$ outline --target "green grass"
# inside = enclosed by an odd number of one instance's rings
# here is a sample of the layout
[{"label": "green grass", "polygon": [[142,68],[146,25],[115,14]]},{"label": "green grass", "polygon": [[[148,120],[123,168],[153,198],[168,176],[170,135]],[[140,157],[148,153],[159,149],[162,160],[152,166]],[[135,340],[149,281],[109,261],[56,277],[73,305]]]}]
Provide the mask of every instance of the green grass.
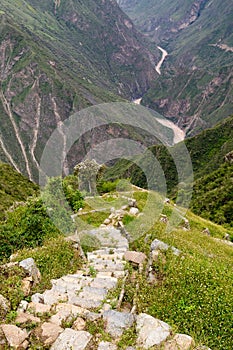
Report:
[{"label": "green grass", "polygon": [[[157,238],[181,250],[183,257],[176,257],[169,251],[158,260],[153,263],[153,272],[156,278],[156,283],[152,284],[147,281],[144,273],[138,276],[134,281],[129,277],[126,287],[124,302],[132,303],[132,299],[135,295],[135,283],[139,282],[139,292],[137,296],[137,312],[146,312],[157,318],[169,323],[177,332],[189,334],[194,337],[195,341],[206,345],[213,349],[231,349],[233,344],[231,335],[230,337],[232,320],[231,305],[233,301],[233,274],[231,269],[233,258],[232,247],[215,240],[214,238],[223,238],[227,230],[221,226],[214,224],[187,211],[187,217],[191,226],[191,231],[185,231],[179,227],[168,233],[165,224],[158,222],[146,233],[130,244],[130,249],[144,252],[149,256],[151,240]],[[205,235],[201,232],[208,226],[211,233],[211,237]],[[165,212],[169,214],[172,205],[166,205]],[[132,338],[131,333],[126,338]],[[140,198],[141,193],[137,193]]]},{"label": "green grass", "polygon": [[5,213],[8,208],[13,205],[14,202],[21,202],[25,201],[28,197],[38,193],[38,185],[34,184],[17,172],[13,170],[10,166],[6,164],[0,163],[0,221],[5,217]]},{"label": "green grass", "polygon": [[78,250],[73,248],[71,242],[66,242],[62,235],[61,237],[48,240],[43,246],[33,249],[24,249],[18,252],[16,259],[21,260],[31,257],[35,260],[36,264],[39,269],[41,273],[42,278],[40,283],[33,288],[33,292],[42,292],[46,289],[51,289],[51,284],[49,280],[59,278],[64,275],[70,273],[75,273],[82,265],[82,261],[79,255]]}]

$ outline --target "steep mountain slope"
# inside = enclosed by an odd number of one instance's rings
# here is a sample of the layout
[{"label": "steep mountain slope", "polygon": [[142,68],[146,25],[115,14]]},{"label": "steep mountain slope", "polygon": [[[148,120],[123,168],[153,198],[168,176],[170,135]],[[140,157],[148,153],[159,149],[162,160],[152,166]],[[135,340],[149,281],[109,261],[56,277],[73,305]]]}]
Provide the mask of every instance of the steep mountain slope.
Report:
[{"label": "steep mountain slope", "polygon": [[154,44],[158,44],[167,50],[168,55],[162,70],[162,74],[143,99],[143,104],[150,106],[177,123],[186,130],[187,135],[193,135],[203,129],[213,126],[219,121],[231,115],[233,102],[232,75],[233,49],[233,38],[232,23],[233,9],[229,0],[222,0],[210,1],[206,0],[186,1],[172,1],[168,0],[161,2],[138,0],[121,0],[120,4],[136,23],[141,31],[149,36]]},{"label": "steep mountain slope", "polygon": [[[196,136],[185,140],[185,144],[191,157],[195,180],[193,193],[193,197],[191,203],[191,209],[199,215],[222,224],[224,223],[232,224],[233,217],[232,212],[232,192],[233,170],[232,156],[233,144],[233,117],[230,117],[212,129],[208,129]],[[143,187],[147,188],[147,180],[144,174],[140,168],[145,169],[145,158],[141,157],[136,164],[123,160],[118,161],[113,167],[108,169],[105,175],[105,179],[116,179],[120,177],[129,177],[134,184]],[[176,167],[168,148],[160,145],[151,148],[151,150],[156,157],[163,169],[166,179],[169,197],[174,195],[178,180]],[[180,144],[178,144],[173,147],[178,155]]]},{"label": "steep mountain slope", "polygon": [[36,180],[39,169],[39,160],[44,146],[55,127],[74,112],[93,104],[120,100],[139,95],[147,90],[151,81],[155,76],[154,68],[150,61],[151,56],[140,34],[137,33],[128,17],[122,12],[114,1],[83,1],[73,0],[56,2],[50,1],[19,0],[17,4],[8,0],[2,0],[0,7],[0,115],[1,121],[0,144],[0,154],[1,160],[9,162],[17,170]]}]

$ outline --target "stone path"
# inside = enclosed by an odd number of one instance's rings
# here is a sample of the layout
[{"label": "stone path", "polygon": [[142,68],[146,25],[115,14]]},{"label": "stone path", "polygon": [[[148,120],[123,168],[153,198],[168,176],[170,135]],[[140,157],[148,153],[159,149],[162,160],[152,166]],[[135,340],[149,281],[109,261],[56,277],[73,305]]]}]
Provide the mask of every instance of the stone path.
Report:
[{"label": "stone path", "polygon": [[[33,335],[34,339],[45,347],[54,350],[116,350],[118,341],[126,329],[136,326],[137,336],[135,347],[128,347],[128,350],[147,349],[153,346],[158,346],[162,345],[164,350],[183,350],[194,349],[194,342],[191,337],[181,334],[173,334],[170,326],[164,322],[144,313],[137,315],[127,312],[119,312],[112,308],[114,300],[109,299],[108,292],[117,286],[119,278],[123,278],[127,275],[126,260],[138,263],[145,261],[146,257],[143,253],[135,252],[129,252],[129,245],[127,240],[117,228],[110,225],[87,232],[96,236],[101,243],[101,248],[87,254],[87,261],[82,270],[76,272],[51,281],[53,287],[41,294],[37,293],[32,296],[30,303],[22,301],[18,310],[16,325],[0,325],[0,347],[5,342],[14,349],[30,349],[30,341],[33,345],[30,331],[26,331],[23,326],[27,322],[36,324]],[[87,331],[87,322],[95,323],[102,320],[103,331],[110,335],[111,341],[97,341],[95,337]],[[163,242],[155,240],[153,245],[166,247]],[[51,314],[44,322],[42,316]]]}]

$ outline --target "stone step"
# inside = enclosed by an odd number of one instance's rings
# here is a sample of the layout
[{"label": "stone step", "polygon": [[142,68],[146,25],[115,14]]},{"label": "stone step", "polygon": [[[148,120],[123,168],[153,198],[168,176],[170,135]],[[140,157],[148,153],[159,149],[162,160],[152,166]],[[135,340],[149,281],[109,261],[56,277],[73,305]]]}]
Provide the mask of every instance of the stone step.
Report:
[{"label": "stone step", "polygon": [[87,258],[89,262],[96,259],[109,260],[113,260],[111,259],[118,260],[122,260],[124,257],[124,252],[120,253],[116,253],[110,254],[107,252],[104,254],[105,253],[97,254],[89,253],[87,254]]},{"label": "stone step", "polygon": [[94,269],[97,271],[112,271],[110,272],[119,271],[124,271],[124,266],[125,264],[121,262],[120,263],[110,262],[106,263],[100,262],[101,263],[93,264]]},{"label": "stone step", "polygon": [[68,296],[68,303],[74,305],[79,306],[86,309],[91,309],[100,307],[102,304],[102,300],[97,300],[93,299],[93,296],[91,299],[83,298],[74,294],[69,293]]},{"label": "stone step", "polygon": [[105,276],[103,277],[98,276],[91,282],[90,286],[92,287],[99,288],[104,288],[108,289],[108,290],[113,288],[116,287],[117,283],[117,278],[111,277],[112,276],[106,277]]},{"label": "stone step", "polygon": [[88,299],[99,300],[103,300],[106,296],[108,291],[104,288],[86,287],[85,286],[81,292],[80,292],[78,296],[82,298]]}]

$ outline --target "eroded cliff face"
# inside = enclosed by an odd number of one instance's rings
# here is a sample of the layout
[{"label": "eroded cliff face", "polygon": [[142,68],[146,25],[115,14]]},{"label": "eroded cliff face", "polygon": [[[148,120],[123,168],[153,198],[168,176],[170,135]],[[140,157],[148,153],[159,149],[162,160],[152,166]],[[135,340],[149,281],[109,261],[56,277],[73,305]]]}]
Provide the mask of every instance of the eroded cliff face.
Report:
[{"label": "eroded cliff face", "polygon": [[[147,3],[143,0],[140,1],[136,0],[118,0],[119,5],[125,12],[131,16],[141,31],[149,36],[153,41],[158,43],[164,40],[168,40],[175,36],[173,35],[179,32],[191,25],[198,19],[208,0],[194,0],[190,2],[185,1],[170,3],[165,1],[159,5],[158,3]],[[148,7],[148,10],[145,8]]]},{"label": "eroded cliff face", "polygon": [[[0,118],[1,125],[0,134],[0,159],[9,163],[17,170],[26,175],[32,180],[37,181],[40,168],[40,159],[44,148],[53,131],[57,128],[64,145],[63,151],[65,154],[66,137],[62,128],[62,122],[76,112],[93,105],[105,102],[122,101],[126,98],[133,98],[146,92],[156,75],[152,62],[153,58],[144,44],[142,35],[137,33],[128,17],[118,8],[115,2],[103,1],[90,1],[87,8],[84,2],[74,1],[50,3],[46,1],[38,2],[30,0],[27,7],[21,4],[15,13],[11,12],[11,16],[6,15],[6,11],[0,14]],[[67,173],[85,154],[92,146],[111,135],[118,138],[120,127],[113,126],[96,130],[84,136],[72,149],[64,165],[64,172]],[[12,12],[15,7],[8,0],[4,0],[3,7],[9,5]],[[126,138],[129,131],[122,131]],[[24,24],[24,12],[27,20]]]}]

